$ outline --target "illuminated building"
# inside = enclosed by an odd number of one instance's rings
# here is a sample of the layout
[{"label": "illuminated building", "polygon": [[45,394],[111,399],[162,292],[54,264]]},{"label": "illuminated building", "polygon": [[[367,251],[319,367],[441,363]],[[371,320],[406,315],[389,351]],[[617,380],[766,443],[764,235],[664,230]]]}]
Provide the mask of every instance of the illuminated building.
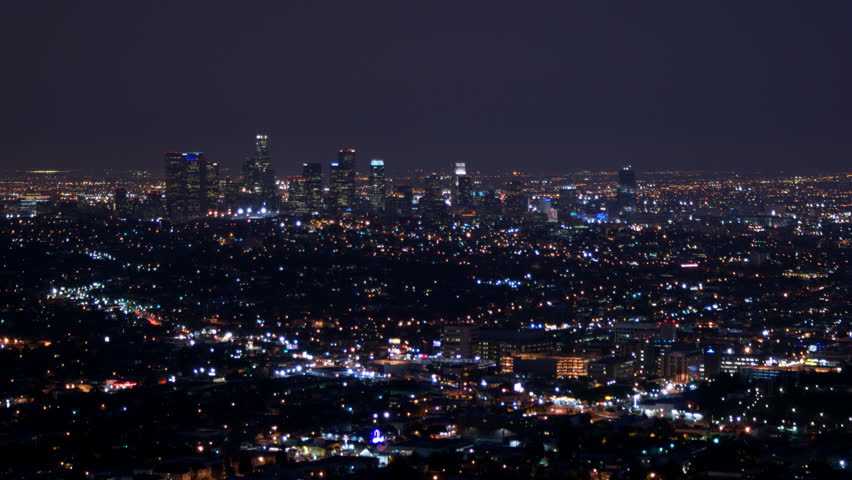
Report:
[{"label": "illuminated building", "polygon": [[204,209],[206,211],[218,209],[220,193],[219,172],[219,164],[215,162],[205,162],[204,167],[204,194],[206,201]]},{"label": "illuminated building", "polygon": [[589,376],[597,380],[607,381],[618,380],[625,380],[633,377],[634,367],[634,362],[632,358],[624,357],[611,357],[606,359],[596,360],[588,363],[587,371]]},{"label": "illuminated building", "polygon": [[589,364],[597,358],[592,355],[553,355],[531,354],[520,354],[511,356],[511,362],[502,362],[501,365],[504,373],[511,373],[546,378],[576,378],[587,376]]},{"label": "illuminated building", "polygon": [[181,219],[197,217],[206,215],[209,210],[217,207],[218,191],[218,164],[209,162],[202,152],[169,152],[165,154],[166,170],[166,198],[168,214],[172,219]]},{"label": "illuminated building", "polygon": [[443,356],[449,358],[463,358],[468,359],[474,357],[474,347],[477,329],[474,325],[447,325],[442,329],[441,336],[441,344]]},{"label": "illuminated building", "polygon": [[660,375],[664,378],[675,382],[682,383],[699,380],[701,377],[700,371],[702,360],[701,351],[692,349],[687,351],[675,350],[671,351],[660,357]]},{"label": "illuminated building", "polygon": [[618,176],[617,197],[616,202],[619,215],[630,215],[635,213],[636,207],[637,188],[635,172],[631,166],[627,166],[618,171]]},{"label": "illuminated building", "polygon": [[322,184],[322,167],[320,163],[302,163],[303,170],[302,175],[305,179],[306,197],[306,207],[311,212],[319,212],[322,206],[322,197],[323,193]]},{"label": "illuminated building", "polygon": [[386,182],[384,164],[384,160],[375,159],[370,162],[369,196],[370,210],[374,213],[379,213],[385,211]]},{"label": "illuminated building", "polygon": [[466,170],[466,163],[464,162],[455,162],[454,165],[454,174],[457,176],[465,176],[467,175]]},{"label": "illuminated building", "polygon": [[727,353],[720,355],[720,371],[727,374],[733,374],[741,371],[747,368],[759,366],[761,362],[757,356],[745,354],[730,354]]},{"label": "illuminated building", "polygon": [[288,194],[287,211],[295,213],[309,213],[309,200],[308,179],[304,177],[289,177],[288,180],[289,196]]},{"label": "illuminated building", "polygon": [[477,339],[474,354],[482,359],[499,362],[502,358],[521,353],[547,353],[553,351],[555,347],[555,341],[542,331],[520,331],[498,329],[480,330]]},{"label": "illuminated building", "polygon": [[467,207],[471,206],[473,197],[472,193],[472,183],[470,177],[466,176],[458,176],[456,182],[456,196],[454,204],[460,207]]},{"label": "illuminated building", "polygon": [[617,342],[621,342],[641,340],[645,340],[657,337],[659,327],[655,324],[646,322],[620,322],[612,327],[613,341]]},{"label": "illuminated building", "polygon": [[352,148],[341,148],[338,153],[338,159],[330,164],[329,199],[329,206],[332,211],[339,214],[353,211],[356,203],[356,189],[355,158],[356,150]]},{"label": "illuminated building", "polygon": [[255,152],[245,160],[243,167],[244,188],[252,195],[253,199],[252,203],[258,206],[264,205],[268,207],[275,207],[278,202],[278,198],[276,189],[274,172],[271,168],[271,164],[269,144],[269,138],[267,134],[263,133],[257,133],[255,141]]},{"label": "illuminated building", "polygon": [[437,173],[424,177],[424,194],[420,201],[420,208],[423,214],[429,216],[440,216],[446,211],[446,204],[443,197],[443,192],[441,178]]},{"label": "illuminated building", "polygon": [[559,188],[557,203],[556,207],[563,215],[567,216],[572,213],[577,213],[578,207],[578,195],[577,188],[572,185],[566,185]]}]

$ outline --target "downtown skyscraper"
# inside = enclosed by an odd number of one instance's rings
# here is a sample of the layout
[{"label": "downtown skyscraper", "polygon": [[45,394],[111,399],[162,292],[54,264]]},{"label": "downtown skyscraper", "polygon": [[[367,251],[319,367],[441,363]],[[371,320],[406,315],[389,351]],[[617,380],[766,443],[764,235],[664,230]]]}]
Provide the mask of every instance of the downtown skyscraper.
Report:
[{"label": "downtown skyscraper", "polygon": [[322,165],[319,163],[302,163],[302,175],[305,179],[306,201],[306,208],[309,212],[314,213],[319,212],[322,207],[323,186],[322,177]]},{"label": "downtown skyscraper", "polygon": [[616,204],[617,206],[617,213],[622,216],[628,216],[636,212],[637,190],[636,176],[632,166],[626,166],[618,172],[618,180]]},{"label": "downtown skyscraper", "polygon": [[380,213],[385,211],[386,183],[384,161],[379,159],[373,159],[370,164],[369,189],[369,201],[371,213]]},{"label": "downtown skyscraper", "polygon": [[173,219],[185,219],[203,216],[217,207],[219,194],[219,168],[217,163],[210,162],[202,152],[167,152],[165,156],[166,178],[166,202],[169,217]]},{"label": "downtown skyscraper", "polygon": [[356,183],[355,160],[356,149],[352,148],[341,148],[338,153],[337,161],[330,163],[329,182],[329,210],[339,214],[353,212],[356,206]]},{"label": "downtown skyscraper", "polygon": [[257,133],[255,140],[255,152],[246,159],[243,165],[243,175],[244,189],[251,197],[256,207],[265,206],[269,208],[277,208],[278,198],[274,171],[271,167],[271,161],[269,143],[269,136],[265,133]]}]

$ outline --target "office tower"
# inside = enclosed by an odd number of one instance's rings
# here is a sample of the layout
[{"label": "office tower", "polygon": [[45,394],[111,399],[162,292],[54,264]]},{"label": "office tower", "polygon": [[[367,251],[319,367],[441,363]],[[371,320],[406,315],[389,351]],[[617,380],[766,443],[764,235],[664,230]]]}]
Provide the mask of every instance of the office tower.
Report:
[{"label": "office tower", "polygon": [[205,162],[203,166],[204,170],[205,184],[204,194],[206,202],[204,210],[207,211],[218,209],[220,201],[219,165],[215,162]]},{"label": "office tower", "polygon": [[564,185],[559,188],[556,207],[562,215],[566,217],[573,213],[577,213],[579,201],[576,186],[572,185]]},{"label": "office tower", "polygon": [[223,209],[235,209],[239,207],[239,201],[241,193],[238,182],[234,182],[231,176],[226,176],[222,182],[221,192],[222,194],[222,200],[221,204]]},{"label": "office tower", "polygon": [[635,213],[636,205],[636,178],[635,173],[631,166],[626,166],[619,171],[618,176],[617,198],[616,201],[619,215],[630,215]]},{"label": "office tower", "polygon": [[255,141],[255,152],[246,159],[243,165],[244,186],[246,190],[253,198],[252,202],[258,206],[264,205],[272,209],[278,204],[278,197],[274,172],[271,167],[269,143],[269,136],[264,133],[257,133]]},{"label": "office tower", "polygon": [[289,177],[289,191],[287,207],[287,211],[294,213],[310,213],[309,205],[310,198],[309,200],[308,180],[306,177]]},{"label": "office tower", "polygon": [[202,152],[167,152],[165,156],[166,168],[166,198],[168,214],[172,219],[181,219],[197,217],[206,215],[210,209],[216,208],[215,199],[218,199],[218,164],[209,162]]},{"label": "office tower", "polygon": [[355,207],[356,200],[355,177],[355,149],[351,148],[341,148],[338,153],[338,160],[330,164],[329,199],[329,206],[332,211],[339,214],[352,212]]},{"label": "office tower", "polygon": [[320,163],[302,163],[303,170],[302,175],[305,179],[306,183],[306,206],[308,211],[312,213],[319,212],[322,206],[322,197],[323,193],[322,180],[322,168]]},{"label": "office tower", "polygon": [[454,358],[472,359],[474,356],[474,348],[476,341],[476,335],[478,330],[476,326],[467,324],[460,324],[458,325],[448,325],[443,327],[441,333],[441,341],[442,355],[446,358],[456,359]]},{"label": "office tower", "polygon": [[372,213],[382,213],[385,209],[386,183],[384,160],[375,159],[370,162],[370,174],[369,197],[370,209]]},{"label": "office tower", "polygon": [[466,172],[466,164],[463,162],[455,162],[453,166],[454,175],[452,179],[452,204],[454,208],[466,208],[472,206],[472,183]]},{"label": "office tower", "polygon": [[440,216],[446,211],[446,204],[444,200],[441,178],[437,173],[424,177],[424,194],[420,201],[420,209],[422,214],[430,216]]},{"label": "office tower", "polygon": [[529,201],[524,191],[523,184],[519,179],[512,179],[507,183],[504,201],[504,211],[507,215],[518,216],[525,214],[529,208]]},{"label": "office tower", "polygon": [[456,197],[454,202],[455,206],[466,208],[472,206],[473,194],[471,178],[465,175],[457,177],[456,190]]}]

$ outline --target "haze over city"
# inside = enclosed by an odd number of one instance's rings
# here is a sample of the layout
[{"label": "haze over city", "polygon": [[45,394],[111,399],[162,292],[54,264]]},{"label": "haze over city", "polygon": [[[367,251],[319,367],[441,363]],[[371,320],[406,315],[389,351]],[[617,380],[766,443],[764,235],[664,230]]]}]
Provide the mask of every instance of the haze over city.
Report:
[{"label": "haze over city", "polygon": [[156,169],[163,151],[202,151],[224,166],[238,168],[254,131],[272,133],[278,171],[295,175],[301,162],[327,162],[339,146],[355,145],[367,156],[388,159],[390,171],[434,170],[461,160],[489,173],[523,167],[535,173],[559,173],[634,164],[645,170],[701,169],[809,172],[834,170],[846,166],[852,153],[852,107],[850,51],[852,6],[847,2],[539,2],[534,5],[495,1],[253,2],[5,2],[0,8],[0,47],[7,72],[0,85],[0,164],[5,168],[81,168]]}]

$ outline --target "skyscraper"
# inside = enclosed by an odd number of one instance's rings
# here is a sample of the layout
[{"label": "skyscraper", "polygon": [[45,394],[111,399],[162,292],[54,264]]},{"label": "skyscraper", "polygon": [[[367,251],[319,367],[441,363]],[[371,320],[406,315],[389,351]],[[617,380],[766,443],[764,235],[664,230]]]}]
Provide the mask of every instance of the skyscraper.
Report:
[{"label": "skyscraper", "polygon": [[269,146],[269,136],[265,133],[257,133],[255,141],[255,152],[246,159],[243,166],[244,183],[246,191],[252,195],[257,206],[263,205],[273,208],[277,205],[278,199],[274,171],[271,167],[270,151]]},{"label": "skyscraper", "polygon": [[456,182],[456,197],[454,201],[454,205],[462,208],[466,208],[472,206],[473,195],[472,197],[473,189],[471,178],[465,175],[457,177]]},{"label": "skyscraper", "polygon": [[452,203],[454,208],[466,208],[472,206],[472,183],[470,177],[467,176],[466,167],[466,163],[462,162],[454,162],[454,174],[452,188]]},{"label": "skyscraper", "polygon": [[384,160],[375,159],[370,162],[370,174],[369,197],[370,209],[372,213],[380,213],[385,210],[386,182]]},{"label": "skyscraper", "polygon": [[446,211],[446,204],[444,200],[442,184],[440,175],[435,174],[424,177],[424,194],[420,201],[420,209],[423,214],[429,216],[442,216]]},{"label": "skyscraper", "polygon": [[308,179],[305,177],[289,177],[289,192],[287,206],[287,211],[294,213],[309,213],[310,211],[308,206],[309,200]]},{"label": "skyscraper", "polygon": [[320,163],[302,163],[303,168],[302,175],[305,179],[306,199],[306,209],[312,213],[320,211],[322,204],[322,196],[323,192],[322,183],[322,168]]},{"label": "skyscraper", "polygon": [[209,162],[202,152],[167,152],[165,156],[166,168],[166,197],[168,213],[172,219],[184,219],[207,215],[209,210],[216,208],[218,199],[218,164]]},{"label": "skyscraper", "polygon": [[205,160],[203,167],[204,169],[204,195],[206,202],[202,211],[206,212],[210,210],[214,210],[218,208],[220,200],[220,195],[219,164],[215,162],[210,162]]},{"label": "skyscraper", "polygon": [[330,164],[329,199],[329,206],[332,211],[339,214],[353,211],[356,203],[355,166],[355,149],[351,148],[341,148],[338,153],[338,160]]},{"label": "skyscraper", "polygon": [[572,185],[564,185],[559,187],[556,207],[562,215],[568,216],[572,213],[576,213],[578,208],[578,192],[576,186]]},{"label": "skyscraper", "polygon": [[636,177],[632,166],[626,166],[618,172],[618,180],[616,204],[619,215],[629,215],[634,213],[636,208]]}]

